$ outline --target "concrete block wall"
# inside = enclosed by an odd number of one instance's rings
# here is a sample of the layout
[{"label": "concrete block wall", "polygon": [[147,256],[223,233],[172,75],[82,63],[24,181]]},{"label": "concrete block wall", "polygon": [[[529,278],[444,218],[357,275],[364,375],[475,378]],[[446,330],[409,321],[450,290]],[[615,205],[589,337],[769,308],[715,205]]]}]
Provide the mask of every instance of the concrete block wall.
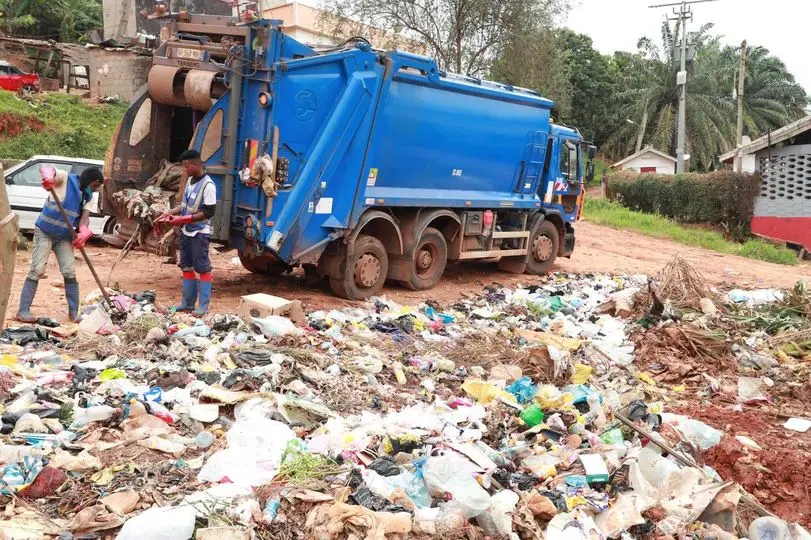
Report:
[{"label": "concrete block wall", "polygon": [[99,99],[116,95],[127,101],[131,101],[134,94],[146,81],[152,60],[151,56],[141,56],[127,50],[116,50],[92,49],[90,55],[90,62],[89,71],[91,98]]}]

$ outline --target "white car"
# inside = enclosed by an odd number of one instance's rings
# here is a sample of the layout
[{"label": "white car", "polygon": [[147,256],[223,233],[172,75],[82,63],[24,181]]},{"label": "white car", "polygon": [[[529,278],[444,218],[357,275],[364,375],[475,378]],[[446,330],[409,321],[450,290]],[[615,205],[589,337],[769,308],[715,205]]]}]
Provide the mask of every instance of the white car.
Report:
[{"label": "white car", "polygon": [[[11,208],[19,217],[19,226],[22,231],[33,231],[38,216],[47,201],[48,193],[42,188],[39,170],[40,166],[49,166],[78,175],[88,168],[95,167],[101,170],[103,166],[104,161],[56,156],[36,156],[11,167],[3,173]],[[96,193],[86,207],[91,212],[90,223],[90,228],[94,235],[112,234],[116,226],[115,217],[101,215],[98,211],[98,193]]]}]

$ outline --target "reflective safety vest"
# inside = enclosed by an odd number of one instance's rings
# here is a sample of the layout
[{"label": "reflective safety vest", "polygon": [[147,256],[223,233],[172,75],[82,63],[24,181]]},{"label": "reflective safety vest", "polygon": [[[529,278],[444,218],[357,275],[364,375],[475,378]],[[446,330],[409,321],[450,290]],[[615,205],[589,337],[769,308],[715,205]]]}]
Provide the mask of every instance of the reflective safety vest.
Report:
[{"label": "reflective safety vest", "polygon": [[[181,203],[181,216],[192,215],[198,212],[202,203],[205,187],[210,184],[213,185],[213,180],[206,174],[202,179],[193,184],[189,183],[186,188]],[[209,224],[209,219],[187,224],[183,226],[183,230],[189,233],[193,233],[205,229]]]},{"label": "reflective safety vest", "polygon": [[[50,195],[35,224],[37,228],[50,236],[66,239],[71,239],[70,230],[51,195]],[[62,206],[71,222],[74,232],[78,226],[81,212],[86,201],[81,191],[77,175],[69,174],[67,178],[64,198],[61,200]]]}]

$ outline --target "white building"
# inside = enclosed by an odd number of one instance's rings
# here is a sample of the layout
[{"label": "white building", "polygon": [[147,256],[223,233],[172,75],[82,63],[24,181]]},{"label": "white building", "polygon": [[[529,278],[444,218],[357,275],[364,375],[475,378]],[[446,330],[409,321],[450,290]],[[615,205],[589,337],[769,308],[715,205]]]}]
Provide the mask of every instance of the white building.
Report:
[{"label": "white building", "polygon": [[634,154],[629,156],[618,162],[611,165],[611,169],[622,170],[632,170],[641,173],[649,173],[674,174],[677,159],[657,150],[649,146]]}]

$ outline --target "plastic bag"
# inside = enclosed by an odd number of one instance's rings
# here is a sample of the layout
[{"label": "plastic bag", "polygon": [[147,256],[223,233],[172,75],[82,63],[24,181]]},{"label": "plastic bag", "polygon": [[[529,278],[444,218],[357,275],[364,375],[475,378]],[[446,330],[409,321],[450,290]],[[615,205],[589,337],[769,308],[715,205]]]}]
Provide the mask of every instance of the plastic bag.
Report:
[{"label": "plastic bag", "polygon": [[195,509],[187,504],[175,507],[153,507],[126,521],[115,540],[142,540],[148,538],[167,540],[187,540],[193,536],[195,527]]},{"label": "plastic bag", "polygon": [[288,443],[296,437],[292,430],[286,425],[280,422],[261,418],[237,421],[227,433],[228,448],[212,455],[198,473],[198,481],[221,482],[226,478],[235,484],[242,486],[257,486],[269,483],[276,475],[283,455]]},{"label": "plastic bag", "polygon": [[271,315],[264,318],[251,318],[252,322],[259,328],[265,337],[270,338],[288,335],[297,335],[301,332],[290,319],[281,316]]},{"label": "plastic bag", "polygon": [[513,512],[519,500],[519,496],[511,490],[503,490],[494,494],[491,499],[491,508],[477,517],[477,521],[484,530],[487,535],[495,537],[507,537],[512,531],[512,521],[511,512]]},{"label": "plastic bag", "polygon": [[427,459],[423,468],[423,475],[429,488],[437,491],[450,493],[455,501],[459,504],[466,518],[470,519],[479,515],[491,507],[491,499],[489,495],[478,483],[473,477],[474,467],[470,461],[456,453],[449,453],[442,456],[432,457]]},{"label": "plastic bag", "polygon": [[506,391],[514,395],[518,402],[518,403],[523,404],[532,400],[538,388],[533,383],[531,377],[526,377],[522,377],[506,387]]}]

